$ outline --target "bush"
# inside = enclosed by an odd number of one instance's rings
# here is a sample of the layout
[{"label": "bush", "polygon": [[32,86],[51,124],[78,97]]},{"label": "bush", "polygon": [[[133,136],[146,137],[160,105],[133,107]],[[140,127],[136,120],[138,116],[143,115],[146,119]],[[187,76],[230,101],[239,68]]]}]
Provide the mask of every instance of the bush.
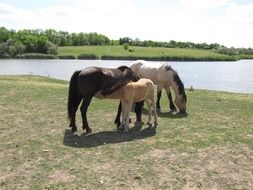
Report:
[{"label": "bush", "polygon": [[103,60],[136,60],[140,59],[152,61],[234,61],[238,60],[238,57],[227,56],[217,57],[200,57],[180,56],[152,56],[154,57],[146,56],[148,57],[142,56],[120,56],[108,55],[104,55],[100,57]]},{"label": "bush", "polygon": [[61,59],[76,59],[76,56],[72,55],[58,55],[58,58]]},{"label": "bush", "polygon": [[129,45],[128,43],[124,43],[123,46],[123,47],[126,51],[127,49],[128,51]]},{"label": "bush", "polygon": [[56,55],[50,54],[34,53],[26,53],[28,54],[23,54],[15,56],[15,58],[22,59],[57,59],[58,57]]},{"label": "bush", "polygon": [[57,46],[51,42],[49,42],[49,41],[45,43],[45,47],[44,48],[46,49],[46,53],[48,54],[52,54],[56,55],[57,53]]},{"label": "bush", "polygon": [[79,54],[77,58],[80,59],[98,59],[98,57],[94,54],[80,54],[80,56]]}]

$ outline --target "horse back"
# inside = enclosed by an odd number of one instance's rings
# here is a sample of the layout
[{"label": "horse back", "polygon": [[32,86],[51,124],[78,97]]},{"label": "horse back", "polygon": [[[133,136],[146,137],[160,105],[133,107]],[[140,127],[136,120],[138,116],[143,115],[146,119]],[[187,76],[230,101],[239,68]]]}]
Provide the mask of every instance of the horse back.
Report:
[{"label": "horse back", "polygon": [[80,71],[78,78],[78,86],[85,91],[91,91],[91,92],[105,89],[109,88],[115,84],[119,79],[122,75],[122,71],[118,69],[114,69],[98,67],[88,67]]},{"label": "horse back", "polygon": [[152,98],[149,96],[154,96],[154,83],[149,79],[143,78],[136,82],[131,82],[127,84],[125,90],[130,97],[130,93],[132,90],[132,93],[131,93],[133,97],[133,102],[137,102],[145,100],[147,98]]},{"label": "horse back", "polygon": [[164,63],[154,63],[141,60],[137,60],[139,61],[135,61],[130,67],[136,74],[138,77],[143,78],[147,78],[151,80],[156,84],[158,84],[169,81],[168,80],[168,72],[167,74],[168,69],[166,68],[171,67]]}]

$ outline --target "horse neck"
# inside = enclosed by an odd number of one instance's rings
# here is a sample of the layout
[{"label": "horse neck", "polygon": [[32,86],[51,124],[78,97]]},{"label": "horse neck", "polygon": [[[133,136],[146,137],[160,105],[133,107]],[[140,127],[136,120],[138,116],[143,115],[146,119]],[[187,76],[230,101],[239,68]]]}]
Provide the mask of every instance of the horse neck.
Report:
[{"label": "horse neck", "polygon": [[172,87],[175,94],[175,96],[182,96],[184,92],[184,86],[181,80],[176,71],[172,71],[171,87]]}]

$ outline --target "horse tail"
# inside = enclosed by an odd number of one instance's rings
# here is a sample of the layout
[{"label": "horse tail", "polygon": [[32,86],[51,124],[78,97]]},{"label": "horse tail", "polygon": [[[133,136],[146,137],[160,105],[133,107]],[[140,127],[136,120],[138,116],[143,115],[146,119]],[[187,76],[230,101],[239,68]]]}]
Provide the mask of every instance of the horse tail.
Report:
[{"label": "horse tail", "polygon": [[73,112],[74,113],[76,112],[73,110],[77,110],[78,104],[79,104],[78,97],[77,81],[78,75],[79,75],[81,71],[79,70],[80,71],[75,71],[72,76],[69,84],[68,102],[67,107],[68,105],[68,117],[70,120],[73,116]]}]

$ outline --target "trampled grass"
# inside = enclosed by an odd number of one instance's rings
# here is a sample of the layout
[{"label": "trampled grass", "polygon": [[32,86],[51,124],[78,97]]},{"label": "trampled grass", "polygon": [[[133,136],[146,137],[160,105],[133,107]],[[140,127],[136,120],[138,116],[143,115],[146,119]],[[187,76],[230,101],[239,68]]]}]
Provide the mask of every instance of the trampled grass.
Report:
[{"label": "trampled grass", "polygon": [[[165,93],[162,97],[162,111],[159,115],[159,127],[150,129],[145,123],[141,126],[132,125],[129,134],[123,134],[116,131],[113,122],[116,112],[118,101],[93,99],[88,111],[88,119],[94,133],[88,135],[83,135],[81,127],[80,112],[77,113],[78,132],[74,135],[69,131],[66,113],[66,108],[68,88],[68,82],[41,77],[23,76],[0,76],[0,180],[0,189],[253,189],[253,95],[229,93],[199,90],[187,91],[188,100],[187,107],[188,116],[169,112]],[[147,121],[146,108],[143,109],[143,122]],[[132,112],[132,121],[135,116]]]}]

